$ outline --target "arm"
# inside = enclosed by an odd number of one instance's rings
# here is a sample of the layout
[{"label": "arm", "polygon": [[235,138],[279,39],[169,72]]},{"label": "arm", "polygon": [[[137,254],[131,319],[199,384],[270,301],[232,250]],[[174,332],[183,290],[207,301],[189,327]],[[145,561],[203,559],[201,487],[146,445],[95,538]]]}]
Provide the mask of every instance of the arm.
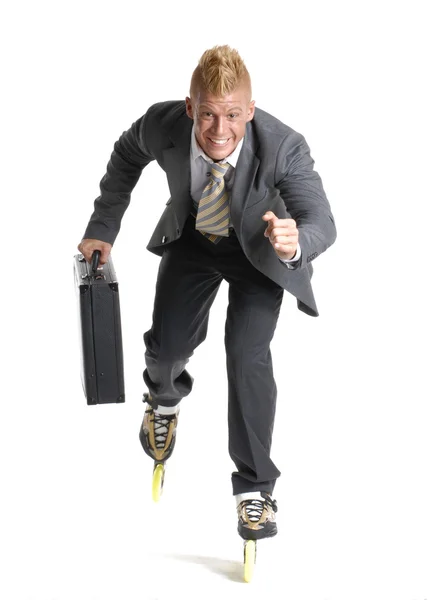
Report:
[{"label": "arm", "polygon": [[279,191],[290,215],[296,222],[299,233],[299,243],[301,254],[299,262],[291,264],[293,268],[304,267],[334,243],[337,234],[334,219],[319,176],[313,169],[314,162],[310,154],[310,150],[304,138],[299,134],[294,132],[285,138],[278,153],[275,176],[275,186]]},{"label": "arm", "polygon": [[149,125],[150,109],[147,113],[133,124],[130,129],[124,132],[115,144],[107,167],[107,171],[100,183],[101,195],[94,201],[94,209],[84,235],[84,239],[100,240],[108,244],[113,244],[119,232],[122,218],[130,202],[131,193],[138,181],[144,167],[152,161],[154,157],[148,148],[146,140]]},{"label": "arm", "polygon": [[296,268],[297,265],[293,264],[296,263],[300,260],[301,256],[301,251],[299,243],[298,242],[296,249],[296,253],[294,257],[288,260],[278,257],[280,261],[284,263],[287,267],[287,268],[292,269]]}]

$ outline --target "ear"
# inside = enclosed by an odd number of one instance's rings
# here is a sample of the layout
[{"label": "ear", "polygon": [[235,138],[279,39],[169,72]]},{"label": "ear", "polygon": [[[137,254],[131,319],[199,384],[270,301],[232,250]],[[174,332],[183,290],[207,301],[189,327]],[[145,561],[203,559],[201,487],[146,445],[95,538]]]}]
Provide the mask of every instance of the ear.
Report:
[{"label": "ear", "polygon": [[186,109],[186,113],[188,117],[194,120],[194,115],[193,106],[190,98],[188,97],[185,98]]},{"label": "ear", "polygon": [[248,112],[248,116],[246,120],[246,122],[248,122],[252,120],[254,116],[255,112],[255,101],[253,100],[249,103]]}]

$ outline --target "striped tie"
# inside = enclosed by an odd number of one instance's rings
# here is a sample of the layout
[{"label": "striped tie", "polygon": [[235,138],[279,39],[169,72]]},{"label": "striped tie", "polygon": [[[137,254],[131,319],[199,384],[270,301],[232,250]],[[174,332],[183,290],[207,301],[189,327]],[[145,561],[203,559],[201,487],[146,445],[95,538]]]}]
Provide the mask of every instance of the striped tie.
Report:
[{"label": "striped tie", "polygon": [[217,244],[223,236],[228,238],[229,234],[229,205],[228,194],[225,188],[224,176],[230,166],[230,163],[213,163],[211,166],[211,180],[203,191],[199,203],[196,220],[196,228],[213,243]]}]

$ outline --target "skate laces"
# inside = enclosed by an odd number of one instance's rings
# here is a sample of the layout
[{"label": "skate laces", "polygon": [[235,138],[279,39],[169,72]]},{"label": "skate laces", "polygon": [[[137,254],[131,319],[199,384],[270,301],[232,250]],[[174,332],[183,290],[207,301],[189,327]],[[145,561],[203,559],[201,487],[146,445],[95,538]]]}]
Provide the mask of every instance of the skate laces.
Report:
[{"label": "skate laces", "polygon": [[145,411],[150,414],[153,413],[154,415],[154,422],[155,444],[158,450],[164,448],[167,440],[170,424],[174,421],[177,416],[177,413],[170,415],[162,415],[154,411],[155,410],[151,407]]},{"label": "skate laces", "polygon": [[263,496],[265,500],[260,500],[256,499],[252,500],[247,500],[243,501],[243,507],[245,510],[248,519],[253,523],[257,522],[261,519],[264,509],[266,505],[271,508],[275,512],[277,512],[277,504],[275,500],[272,500],[267,494]]}]

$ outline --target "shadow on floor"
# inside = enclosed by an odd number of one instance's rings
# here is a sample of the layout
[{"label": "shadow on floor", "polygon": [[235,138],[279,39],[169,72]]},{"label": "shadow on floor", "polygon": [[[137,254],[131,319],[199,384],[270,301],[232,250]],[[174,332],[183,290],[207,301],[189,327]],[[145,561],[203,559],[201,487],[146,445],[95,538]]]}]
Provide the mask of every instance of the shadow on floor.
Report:
[{"label": "shadow on floor", "polygon": [[178,554],[168,554],[167,557],[169,558],[204,566],[214,573],[237,583],[243,583],[243,562],[222,559],[214,557]]}]

